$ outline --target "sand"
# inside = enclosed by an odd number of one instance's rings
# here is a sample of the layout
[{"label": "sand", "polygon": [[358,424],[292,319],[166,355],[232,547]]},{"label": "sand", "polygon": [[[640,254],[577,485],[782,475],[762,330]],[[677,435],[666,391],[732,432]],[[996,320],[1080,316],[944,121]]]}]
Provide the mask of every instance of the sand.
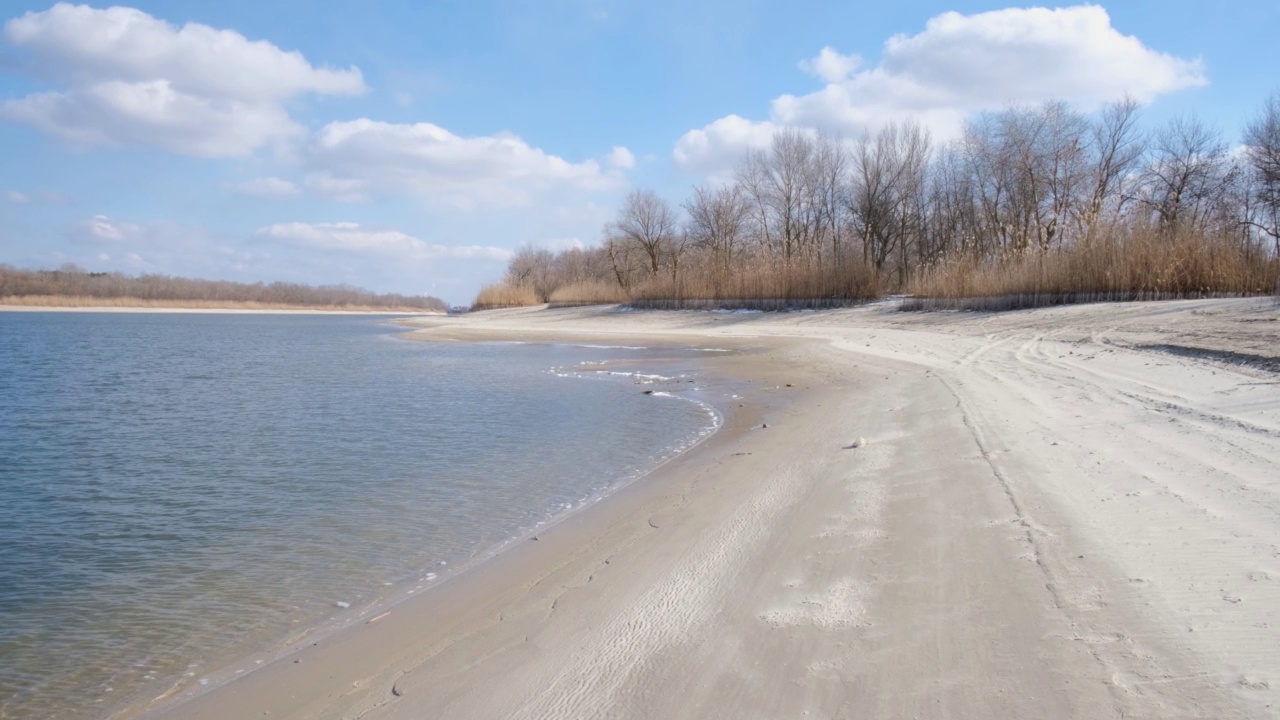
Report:
[{"label": "sand", "polygon": [[898,314],[889,303],[849,310],[786,314],[630,312],[599,308],[514,310],[415,320],[420,339],[603,339],[737,349],[707,362],[753,387],[715,437],[617,494],[444,584],[207,692],[184,691],[143,713],[155,717],[442,718],[1189,718],[1280,717],[1280,309],[1271,299],[1082,306],[1000,314]]}]

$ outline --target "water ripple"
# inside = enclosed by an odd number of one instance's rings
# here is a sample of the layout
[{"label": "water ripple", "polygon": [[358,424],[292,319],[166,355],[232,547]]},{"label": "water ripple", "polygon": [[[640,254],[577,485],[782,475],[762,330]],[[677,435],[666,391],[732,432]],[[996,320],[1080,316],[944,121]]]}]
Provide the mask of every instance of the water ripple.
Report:
[{"label": "water ripple", "polygon": [[207,667],[342,611],[432,570],[440,571],[599,493],[698,437],[714,420],[701,405],[648,399],[622,378],[603,383],[558,377],[546,369],[627,358],[657,360],[660,352],[641,348],[407,343],[391,338],[392,329],[364,318],[277,316],[0,314],[0,606],[0,716],[62,717],[97,716],[129,699],[154,696],[181,680],[196,681]]}]

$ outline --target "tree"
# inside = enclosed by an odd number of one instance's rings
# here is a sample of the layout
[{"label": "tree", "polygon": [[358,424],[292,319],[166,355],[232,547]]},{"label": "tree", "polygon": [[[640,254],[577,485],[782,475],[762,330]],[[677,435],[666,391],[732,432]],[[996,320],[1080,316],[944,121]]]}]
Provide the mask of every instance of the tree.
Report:
[{"label": "tree", "polygon": [[687,215],[686,231],[690,242],[694,247],[704,249],[712,255],[718,267],[727,272],[732,265],[736,250],[748,219],[749,209],[741,186],[734,184],[713,189],[705,185],[694,188],[694,196],[683,206]]},{"label": "tree", "polygon": [[555,281],[552,275],[552,266],[555,260],[555,254],[548,250],[526,246],[519,249],[510,261],[505,282],[512,287],[526,286],[531,287],[541,302],[546,302],[555,288]]},{"label": "tree", "polygon": [[900,274],[905,276],[910,243],[917,241],[922,231],[929,149],[929,135],[919,124],[910,122],[902,124],[890,123],[872,138],[864,135],[853,154],[854,180],[847,201],[854,224],[862,241],[864,259],[881,271],[892,254],[897,253],[901,261]]},{"label": "tree", "polygon": [[1127,96],[1122,100],[1106,105],[1092,126],[1091,133],[1093,160],[1090,179],[1091,189],[1081,220],[1084,227],[1084,238],[1093,239],[1104,212],[1109,210],[1117,214],[1122,210],[1126,197],[1123,182],[1137,170],[1146,149],[1146,138],[1136,125],[1139,115],[1137,102]]},{"label": "tree", "polygon": [[608,231],[609,237],[621,243],[633,246],[641,251],[648,260],[650,274],[656,276],[665,257],[671,249],[677,224],[676,213],[668,202],[649,190],[633,190],[626,198],[617,218]]},{"label": "tree", "polygon": [[1146,188],[1145,201],[1155,213],[1162,228],[1170,234],[1184,229],[1201,231],[1225,193],[1230,180],[1226,158],[1226,144],[1221,140],[1220,133],[1193,116],[1178,116],[1156,134],[1153,143],[1153,155],[1149,162],[1144,176]]},{"label": "tree", "polygon": [[1275,244],[1276,252],[1280,256],[1280,91],[1269,97],[1256,118],[1246,126],[1244,134],[1245,154],[1253,174],[1253,201],[1256,205],[1260,222],[1250,223],[1272,238]]}]

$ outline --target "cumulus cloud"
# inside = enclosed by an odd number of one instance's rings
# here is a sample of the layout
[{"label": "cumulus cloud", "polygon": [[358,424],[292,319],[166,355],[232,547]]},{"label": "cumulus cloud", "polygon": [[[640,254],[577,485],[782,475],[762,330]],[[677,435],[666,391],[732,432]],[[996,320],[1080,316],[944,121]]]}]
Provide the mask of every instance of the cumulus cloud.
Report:
[{"label": "cumulus cloud", "polygon": [[296,222],[271,225],[258,229],[259,236],[273,241],[304,248],[346,252],[361,255],[375,255],[409,261],[420,261],[441,258],[486,260],[504,262],[511,258],[512,252],[503,248],[479,246],[446,246],[426,243],[413,236],[394,229],[379,230],[366,228],[355,222],[321,223],[305,223]]},{"label": "cumulus cloud", "polygon": [[620,169],[630,169],[634,167],[636,161],[634,155],[628,148],[621,146],[615,146],[607,158],[607,161],[610,166]]},{"label": "cumulus cloud", "polygon": [[319,131],[304,150],[305,161],[314,171],[305,179],[308,190],[340,200],[357,202],[376,194],[409,194],[436,204],[468,209],[483,205],[510,207],[529,205],[537,192],[554,189],[605,190],[621,184],[620,174],[604,171],[595,160],[574,163],[530,145],[512,133],[463,138],[431,123],[395,124],[362,119],[352,121],[330,123]]},{"label": "cumulus cloud", "polygon": [[799,68],[829,83],[841,82],[850,76],[862,63],[862,59],[856,55],[843,55],[829,46],[823,48],[817,57],[801,61]]},{"label": "cumulus cloud", "polygon": [[713,122],[704,128],[690,131],[680,138],[673,152],[674,159],[677,165],[686,169],[710,172],[721,170],[737,162],[747,148],[767,146],[777,128],[772,122],[757,122],[735,115],[730,115]]},{"label": "cumulus cloud", "polygon": [[16,191],[8,191],[6,194],[6,199],[10,202],[18,204],[26,204],[30,202],[30,198],[23,193]]},{"label": "cumulus cloud", "polygon": [[301,189],[293,182],[275,177],[261,177],[247,180],[237,183],[227,183],[221,187],[235,194],[271,200],[282,200],[296,197],[301,193]]},{"label": "cumulus cloud", "polygon": [[268,143],[302,134],[305,130],[290,118],[283,103],[301,94],[352,95],[365,91],[360,70],[315,67],[298,52],[287,52],[266,41],[252,41],[235,32],[191,22],[179,28],[136,9],[121,7],[102,9],[60,3],[43,12],[29,12],[4,24],[4,40],[31,55],[24,67],[36,78],[61,88],[0,103],[0,116],[29,125],[68,142],[82,146],[155,147],[183,154],[208,157],[245,155]]},{"label": "cumulus cloud", "polygon": [[768,120],[752,121],[732,115],[685,134],[676,144],[674,158],[681,168],[712,173],[736,162],[747,147],[766,145],[775,129],[784,126],[818,129],[853,136],[908,117],[917,118],[942,138],[956,135],[968,114],[1009,105],[1065,100],[1088,110],[1126,94],[1146,104],[1163,94],[1207,83],[1201,61],[1176,58],[1148,48],[1138,39],[1115,30],[1105,9],[1088,5],[1056,9],[1008,9],[971,15],[949,12],[930,19],[920,34],[894,36],[885,43],[879,65],[855,72],[854,58],[828,48],[801,67],[827,81],[823,89],[804,95],[784,95],[773,100]]}]

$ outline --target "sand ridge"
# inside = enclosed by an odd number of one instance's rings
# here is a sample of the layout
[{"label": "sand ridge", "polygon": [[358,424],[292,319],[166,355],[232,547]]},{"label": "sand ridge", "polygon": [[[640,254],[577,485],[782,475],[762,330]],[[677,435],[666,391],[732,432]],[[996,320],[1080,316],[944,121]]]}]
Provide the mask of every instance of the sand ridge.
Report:
[{"label": "sand ridge", "polygon": [[1001,314],[901,314],[885,303],[850,310],[780,314],[620,311],[615,308],[525,309],[406,321],[426,340],[539,339],[674,342],[708,348],[748,348],[713,360],[755,388],[717,436],[613,498],[364,627],[336,636],[200,696],[153,710],[163,717],[559,718],[780,717],[1280,717],[1280,379],[1268,364],[1280,348],[1280,311],[1270,299],[1093,305]]}]

